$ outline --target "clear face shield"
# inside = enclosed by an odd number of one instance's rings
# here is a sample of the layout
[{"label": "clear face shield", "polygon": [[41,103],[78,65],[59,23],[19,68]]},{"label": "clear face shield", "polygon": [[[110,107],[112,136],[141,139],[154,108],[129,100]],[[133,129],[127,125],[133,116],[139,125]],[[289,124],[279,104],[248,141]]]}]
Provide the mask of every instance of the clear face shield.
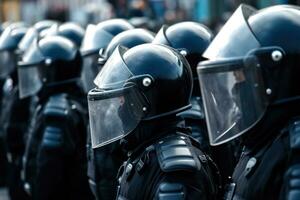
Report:
[{"label": "clear face shield", "polygon": [[25,52],[36,39],[37,41],[38,36],[38,32],[33,28],[30,28],[26,33],[24,37],[23,37],[18,45],[18,50],[19,50],[21,54]]},{"label": "clear face shield", "polygon": [[87,27],[82,43],[81,48],[80,50],[82,55],[85,56],[89,54],[96,53],[102,48],[106,48],[109,43],[112,39],[114,37],[110,33],[100,29],[97,29],[97,26],[92,24],[91,24]]},{"label": "clear face shield", "polygon": [[99,71],[100,70],[98,62],[98,54],[91,54],[84,57],[83,58],[83,65],[81,77],[84,89],[87,92],[96,86],[95,85],[93,82]]},{"label": "clear face shield", "polygon": [[168,40],[165,34],[167,28],[168,28],[165,24],[158,32],[152,42],[154,44],[164,44],[168,46],[172,46]]},{"label": "clear face shield", "polygon": [[260,67],[262,65],[255,56],[249,56],[241,59],[203,62],[198,69],[200,83],[204,106],[205,107],[206,119],[209,131],[209,136],[211,145],[216,145],[221,144],[239,136],[256,124],[264,114],[267,107],[267,98],[265,92],[266,90],[263,83]]},{"label": "clear face shield", "polygon": [[260,48],[260,44],[250,30],[246,21],[247,19],[255,10],[248,6],[242,5],[235,12],[224,26],[203,55],[210,60],[199,63],[198,73],[205,111],[211,145],[219,145],[235,138],[243,134],[257,123],[262,117],[266,110],[268,104],[264,86],[260,67],[264,65],[256,55],[249,52]]},{"label": "clear face shield", "polygon": [[117,48],[99,73],[94,82],[97,86],[97,88],[92,90],[88,93],[88,100],[92,147],[95,148],[111,143],[124,137],[135,129],[144,115],[143,109],[146,103],[143,97],[137,89],[135,85],[131,85],[125,86],[124,83],[134,75],[129,70],[123,60],[121,54],[121,49]]},{"label": "clear face shield", "polygon": [[13,72],[16,66],[16,61],[17,63],[16,56],[13,51],[0,51],[0,79],[8,78],[7,77],[8,75]]},{"label": "clear face shield", "polygon": [[25,98],[36,94],[39,92],[43,85],[43,79],[40,67],[43,65],[44,58],[38,47],[37,42],[33,42],[30,46],[31,47],[27,50],[22,59],[23,60],[18,63],[18,68],[19,90],[19,94],[20,98]]}]

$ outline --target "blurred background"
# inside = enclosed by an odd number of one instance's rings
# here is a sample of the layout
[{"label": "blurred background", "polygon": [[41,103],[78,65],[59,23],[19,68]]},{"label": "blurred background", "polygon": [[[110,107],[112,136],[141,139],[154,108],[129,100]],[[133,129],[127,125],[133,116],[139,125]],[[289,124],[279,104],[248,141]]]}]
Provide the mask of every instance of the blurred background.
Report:
[{"label": "blurred background", "polygon": [[143,20],[147,19],[153,23],[153,28],[158,27],[163,23],[173,23],[178,21],[187,20],[199,21],[207,25],[213,29],[218,30],[219,25],[223,24],[230,15],[240,3],[247,3],[257,8],[261,8],[276,4],[299,4],[300,0],[0,0],[0,21],[24,21],[31,24],[42,19],[54,19],[62,21],[74,21],[84,26],[89,23],[97,23],[103,20],[114,17],[120,17],[130,19],[134,21]]}]

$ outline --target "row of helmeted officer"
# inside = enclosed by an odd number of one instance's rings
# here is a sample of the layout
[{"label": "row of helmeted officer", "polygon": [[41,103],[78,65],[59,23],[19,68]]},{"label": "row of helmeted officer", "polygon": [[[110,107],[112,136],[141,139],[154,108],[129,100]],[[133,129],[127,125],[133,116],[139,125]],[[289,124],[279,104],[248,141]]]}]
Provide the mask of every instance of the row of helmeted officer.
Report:
[{"label": "row of helmeted officer", "polygon": [[300,146],[300,93],[298,77],[300,70],[300,8],[295,6],[284,5],[258,10],[242,4],[234,13],[215,37],[206,26],[195,22],[183,22],[163,27],[155,34],[145,29],[135,28],[125,20],[113,19],[87,26],[86,30],[73,23],[60,23],[53,21],[42,21],[31,27],[21,23],[13,23],[5,28],[0,37],[1,110],[1,132],[4,136],[9,164],[9,187],[11,199],[116,199],[120,200],[151,199],[171,200],[176,199],[300,199],[300,167],[298,158]]}]

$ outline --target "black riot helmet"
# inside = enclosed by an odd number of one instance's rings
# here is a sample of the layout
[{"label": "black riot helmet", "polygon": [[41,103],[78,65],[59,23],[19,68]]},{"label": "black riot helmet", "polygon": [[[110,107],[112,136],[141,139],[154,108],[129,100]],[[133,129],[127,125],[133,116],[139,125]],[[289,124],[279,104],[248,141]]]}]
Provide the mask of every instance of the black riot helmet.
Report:
[{"label": "black riot helmet", "polygon": [[115,36],[108,45],[106,49],[101,49],[103,50],[99,52],[100,56],[99,60],[100,64],[106,61],[113,52],[118,45],[128,48],[131,48],[138,45],[146,43],[150,43],[152,42],[154,38],[154,34],[146,29],[136,28],[137,29],[133,29],[122,32]]},{"label": "black riot helmet", "polygon": [[251,130],[271,111],[287,105],[300,100],[300,92],[298,75],[300,72],[300,42],[299,38],[300,32],[300,12],[299,7],[285,6],[284,5],[271,7],[258,11],[251,7],[246,5],[241,5],[230,18],[212,42],[203,55],[210,60],[200,63],[198,71],[207,120],[210,142],[213,145],[221,144],[239,136]]},{"label": "black riot helmet", "polygon": [[163,44],[171,47],[180,51],[184,55],[185,55],[192,69],[194,77],[197,77],[196,67],[199,62],[205,60],[202,56],[203,53],[209,45],[213,37],[211,31],[205,26],[199,23],[193,22],[181,22],[170,26],[164,25],[157,34],[154,39],[152,43],[159,44]]},{"label": "black riot helmet", "polygon": [[48,29],[49,31],[49,28],[56,24],[58,24],[58,22],[51,20],[43,20],[36,23],[35,23],[33,27],[29,28],[25,35],[22,39],[18,45],[18,50],[17,52],[20,57],[29,47],[30,47],[31,43],[38,39],[42,33],[43,31],[45,34]]},{"label": "black riot helmet", "polygon": [[135,28],[130,24],[130,23],[125,20],[121,19],[110,19],[112,20],[107,20],[100,23],[96,25],[92,25],[92,24],[88,25],[87,30],[84,37],[81,48],[81,52],[83,56],[87,56],[91,54],[95,54],[98,53],[101,48],[106,48],[107,46],[114,36],[124,31]]},{"label": "black riot helmet", "polygon": [[120,139],[130,134],[138,126],[141,121],[149,121],[169,116],[173,116],[182,111],[190,108],[190,100],[193,82],[190,66],[184,57],[176,51],[166,46],[151,44],[142,44],[127,50],[119,45],[107,61],[102,69],[97,76],[94,81],[97,87],[88,93],[88,98],[91,134],[92,144],[93,148],[99,147]]},{"label": "black riot helmet", "polygon": [[80,48],[85,32],[85,30],[79,25],[75,23],[71,22],[67,22],[60,25],[59,24],[55,24],[49,29],[45,35],[45,36],[56,35],[64,37],[70,40],[76,44],[78,48],[79,46]]},{"label": "black riot helmet", "polygon": [[23,98],[36,94],[41,90],[43,86],[49,87],[58,85],[77,81],[77,79],[80,75],[81,71],[82,61],[79,50],[76,47],[74,43],[67,39],[63,37],[59,36],[48,36],[32,44],[22,57],[22,61],[18,62],[18,72],[20,92],[20,97]]},{"label": "black riot helmet", "polygon": [[[93,80],[98,73],[101,67],[98,66],[99,50],[101,50],[101,62],[104,63],[106,59],[106,55],[102,54],[109,44],[115,35],[118,35],[124,31],[130,30],[134,28],[128,23],[124,20],[118,19],[109,20],[102,22],[97,25],[88,25],[87,29],[83,43],[81,48],[81,52],[83,56],[83,61],[82,80],[85,91],[87,92],[94,87]],[[142,35],[136,37],[145,39],[147,37],[145,32],[138,32]],[[117,46],[112,47],[108,48],[112,50]],[[136,42],[141,44],[146,42]],[[115,41],[116,44],[119,41]],[[128,37],[129,40],[129,36]]]},{"label": "black riot helmet", "polygon": [[38,33],[39,31],[39,33],[45,30],[46,29],[47,29],[54,25],[54,24],[58,24],[58,22],[54,20],[44,20],[40,21],[34,24],[33,28],[37,30]]},{"label": "black riot helmet", "polygon": [[20,41],[24,36],[28,28],[21,26],[17,26],[15,27],[11,25],[6,28],[5,29],[1,35],[0,40],[0,78],[5,78],[12,72],[13,72],[16,66],[17,57],[15,53],[15,51],[17,48]]}]

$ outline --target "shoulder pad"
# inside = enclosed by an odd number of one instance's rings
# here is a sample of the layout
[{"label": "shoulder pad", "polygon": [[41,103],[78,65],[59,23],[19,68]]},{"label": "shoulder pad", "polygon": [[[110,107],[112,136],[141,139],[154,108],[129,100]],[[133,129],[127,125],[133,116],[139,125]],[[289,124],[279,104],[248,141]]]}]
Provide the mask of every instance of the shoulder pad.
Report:
[{"label": "shoulder pad", "polygon": [[289,128],[290,142],[290,146],[292,150],[300,150],[300,119],[296,119],[298,120],[294,120],[290,125]]},{"label": "shoulder pad", "polygon": [[286,183],[287,189],[287,190],[285,193],[285,194],[287,198],[285,199],[300,199],[300,165],[293,165],[287,172],[285,175],[286,178],[288,182]]},{"label": "shoulder pad", "polygon": [[199,100],[200,102],[200,100],[193,98],[191,101],[192,107],[189,109],[179,114],[182,117],[186,119],[194,119],[199,120],[204,119],[204,115],[203,110],[201,107]]},{"label": "shoulder pad", "polygon": [[162,171],[167,172],[186,170],[187,171],[194,171],[198,170],[201,166],[199,161],[196,157],[190,142],[189,139],[183,136],[172,136],[163,139],[159,141],[156,147],[156,152],[159,164],[162,170]]},{"label": "shoulder pad", "polygon": [[181,200],[185,199],[185,188],[182,184],[174,183],[170,183],[164,182],[160,184],[158,190],[156,194],[157,194],[157,198],[155,199],[162,200]]},{"label": "shoulder pad", "polygon": [[69,110],[70,111],[68,102],[67,98],[65,94],[58,94],[60,95],[51,96],[47,103],[46,104],[44,109],[43,114],[46,118],[51,120],[51,119],[55,118],[57,120],[58,118],[62,119],[66,118],[69,114]]},{"label": "shoulder pad", "polygon": [[49,126],[45,128],[42,141],[42,146],[46,148],[52,149],[60,147],[63,145],[63,132],[60,128],[52,126]]}]

